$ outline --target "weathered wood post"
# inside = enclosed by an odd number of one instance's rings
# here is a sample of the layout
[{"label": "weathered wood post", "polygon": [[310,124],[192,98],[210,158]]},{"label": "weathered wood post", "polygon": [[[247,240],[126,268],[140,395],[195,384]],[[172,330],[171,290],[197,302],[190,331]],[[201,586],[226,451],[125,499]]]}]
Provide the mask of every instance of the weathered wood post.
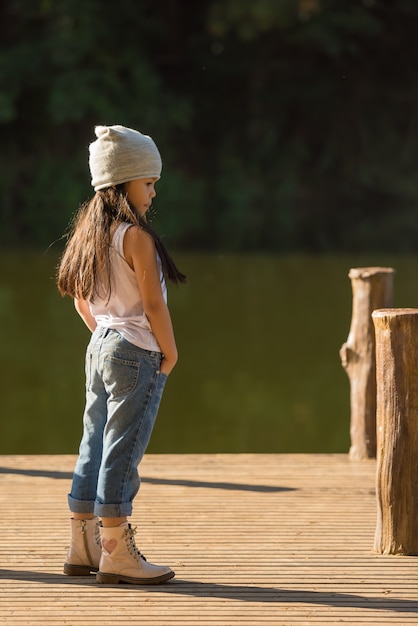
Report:
[{"label": "weathered wood post", "polygon": [[378,553],[389,554],[418,555],[418,309],[386,309],[374,311],[372,315],[376,333],[377,418],[377,521],[374,548]]},{"label": "weathered wood post", "polygon": [[352,459],[361,459],[374,458],[376,454],[376,382],[375,359],[375,339],[373,323],[371,315],[373,310],[393,306],[393,283],[394,269],[381,267],[351,268],[348,275],[351,280],[353,296],[352,315],[350,330],[347,340],[340,349],[340,356],[342,364],[346,371],[350,382],[350,396],[351,416],[350,427],[351,445],[349,454]]}]

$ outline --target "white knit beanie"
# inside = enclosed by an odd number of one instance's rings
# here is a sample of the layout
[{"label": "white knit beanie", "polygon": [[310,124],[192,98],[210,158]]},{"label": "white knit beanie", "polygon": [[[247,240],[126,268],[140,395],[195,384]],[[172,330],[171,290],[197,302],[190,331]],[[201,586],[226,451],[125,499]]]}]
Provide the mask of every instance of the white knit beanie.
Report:
[{"label": "white knit beanie", "polygon": [[91,183],[95,191],[139,178],[160,178],[162,166],[162,160],[157,147],[152,138],[137,131],[120,125],[112,126],[96,126],[95,131],[97,138],[89,147],[89,164],[92,179]]}]

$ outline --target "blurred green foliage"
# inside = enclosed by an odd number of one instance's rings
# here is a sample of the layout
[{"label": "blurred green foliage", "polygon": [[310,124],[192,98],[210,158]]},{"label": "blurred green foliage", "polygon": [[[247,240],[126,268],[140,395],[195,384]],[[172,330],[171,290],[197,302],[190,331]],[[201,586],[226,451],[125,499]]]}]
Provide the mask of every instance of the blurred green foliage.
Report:
[{"label": "blurred green foliage", "polygon": [[1,144],[0,183],[1,245],[47,245],[61,236],[74,210],[91,193],[87,161],[94,125],[120,123],[153,135],[163,154],[163,177],[157,188],[155,225],[161,234],[182,249],[349,251],[373,250],[415,251],[417,235],[418,91],[418,3],[412,0],[201,0],[192,3],[180,0],[3,0],[0,6],[2,33],[0,48],[0,104]]}]

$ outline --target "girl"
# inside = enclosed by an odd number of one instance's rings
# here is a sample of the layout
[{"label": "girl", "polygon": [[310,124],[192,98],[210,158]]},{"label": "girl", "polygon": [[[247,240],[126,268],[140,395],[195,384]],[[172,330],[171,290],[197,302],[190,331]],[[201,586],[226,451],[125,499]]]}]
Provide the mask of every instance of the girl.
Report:
[{"label": "girl", "polygon": [[166,298],[165,277],[176,283],[185,281],[158,237],[147,223],[146,215],[156,194],[154,185],[160,177],[162,164],[158,149],[150,137],[129,128],[118,126],[96,126],[97,139],[89,147],[89,162],[95,196],[82,206],[74,222],[58,271],[57,282],[60,293],[74,298],[76,309],[92,333],[86,356],[86,402],[83,421],[84,429],[68,501],[71,513],[71,541],[63,571],[69,575],[85,575],[95,571],[98,583],[156,584],[170,580],[175,574],[170,568],[149,564],[136,547],[132,528],[126,518],[132,514],[132,503],[140,485],[137,467],[143,456],[150,438],[166,379],[177,362],[177,350]]}]

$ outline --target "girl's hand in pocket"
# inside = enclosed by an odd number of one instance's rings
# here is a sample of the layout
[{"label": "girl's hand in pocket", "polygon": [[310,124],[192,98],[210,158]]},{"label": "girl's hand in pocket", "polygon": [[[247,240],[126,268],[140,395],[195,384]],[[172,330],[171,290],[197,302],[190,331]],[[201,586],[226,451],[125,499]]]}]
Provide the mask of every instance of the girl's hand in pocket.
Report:
[{"label": "girl's hand in pocket", "polygon": [[164,374],[168,376],[176,365],[177,359],[173,360],[173,359],[170,360],[163,356],[160,367],[160,371]]}]

